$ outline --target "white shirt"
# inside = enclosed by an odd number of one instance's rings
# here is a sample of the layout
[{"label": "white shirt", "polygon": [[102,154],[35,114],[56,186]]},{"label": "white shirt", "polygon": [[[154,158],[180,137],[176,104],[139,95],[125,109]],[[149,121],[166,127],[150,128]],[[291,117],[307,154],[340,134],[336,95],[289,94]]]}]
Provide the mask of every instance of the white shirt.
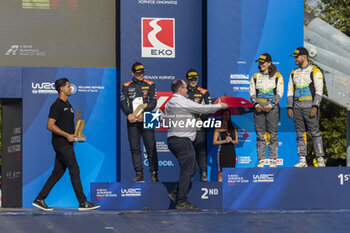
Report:
[{"label": "white shirt", "polygon": [[[174,94],[165,107],[165,113],[164,117],[167,118],[167,122],[171,121],[172,125],[169,124],[167,137],[175,136],[178,137],[186,137],[193,141],[195,140],[196,134],[196,127],[189,127],[186,123],[195,121],[194,115],[195,113],[200,114],[208,114],[213,113],[220,109],[221,109],[221,104],[215,104],[205,105],[199,104],[179,94]],[[184,125],[180,125],[179,122],[184,122]]]}]

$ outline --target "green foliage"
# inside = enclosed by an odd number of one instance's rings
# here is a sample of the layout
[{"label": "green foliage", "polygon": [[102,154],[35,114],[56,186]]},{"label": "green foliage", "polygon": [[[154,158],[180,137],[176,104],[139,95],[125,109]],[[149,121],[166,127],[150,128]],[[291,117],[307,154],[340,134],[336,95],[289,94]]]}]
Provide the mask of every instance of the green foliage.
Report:
[{"label": "green foliage", "polygon": [[314,14],[315,16],[319,17],[350,37],[350,0],[319,0],[316,6],[310,6],[311,0],[305,0],[304,5],[304,10]]},{"label": "green foliage", "polygon": [[[346,159],[346,109],[340,107],[333,103],[323,99],[321,106],[320,112],[321,110],[320,128],[323,139],[326,157],[330,159]],[[304,10],[309,12],[322,19],[349,36],[350,34],[350,0],[319,0],[316,5],[310,6],[311,0],[305,0],[304,5]],[[314,157],[311,138],[308,136],[308,154],[312,157]]]}]

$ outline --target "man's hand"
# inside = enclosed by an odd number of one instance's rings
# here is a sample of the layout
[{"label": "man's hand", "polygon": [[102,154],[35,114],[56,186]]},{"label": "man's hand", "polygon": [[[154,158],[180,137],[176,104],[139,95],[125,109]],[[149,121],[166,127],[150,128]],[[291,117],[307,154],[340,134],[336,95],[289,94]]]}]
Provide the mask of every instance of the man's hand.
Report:
[{"label": "man's hand", "polygon": [[227,109],[228,107],[229,106],[225,103],[220,103],[221,105],[221,109]]},{"label": "man's hand", "polygon": [[136,117],[136,121],[141,122],[143,122],[143,113],[141,113],[137,116]]},{"label": "man's hand", "polygon": [[313,106],[315,107],[312,107],[312,108],[309,115],[310,119],[315,118],[317,114],[317,109],[318,111],[317,107]]},{"label": "man's hand", "polygon": [[74,140],[75,135],[71,134],[68,134],[66,137],[69,143],[70,142],[75,142],[75,138]]},{"label": "man's hand", "polygon": [[131,123],[135,123],[136,121],[136,119],[134,115],[133,114],[129,114],[128,117],[129,122]]},{"label": "man's hand", "polygon": [[267,106],[266,104],[263,108],[263,111],[268,112],[272,109],[271,105],[269,103]]},{"label": "man's hand", "polygon": [[257,112],[261,112],[265,110],[260,106],[262,105],[257,104],[255,107],[255,110],[256,108]]},{"label": "man's hand", "polygon": [[292,109],[288,109],[288,117],[291,119],[293,119],[294,113],[293,115],[293,110]]}]

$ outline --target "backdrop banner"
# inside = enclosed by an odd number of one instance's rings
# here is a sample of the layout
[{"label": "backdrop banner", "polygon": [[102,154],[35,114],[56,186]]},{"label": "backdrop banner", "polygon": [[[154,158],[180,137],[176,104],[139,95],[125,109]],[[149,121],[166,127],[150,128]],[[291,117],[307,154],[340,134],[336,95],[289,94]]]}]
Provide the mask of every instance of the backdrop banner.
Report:
[{"label": "backdrop banner", "polygon": [[[197,69],[200,78],[199,85],[201,85],[202,69],[202,0],[151,1],[129,0],[121,0],[121,72],[120,87],[124,83],[132,80],[131,71],[132,64],[138,61],[144,65],[146,70],[145,78],[155,83],[158,94],[158,101],[157,108],[164,109],[165,103],[171,94],[171,82],[176,79],[185,79],[186,72],[191,68]],[[176,158],[171,154],[167,146],[166,131],[156,133],[157,148],[159,161],[159,179],[162,181],[178,181],[179,170]],[[123,112],[121,111],[120,127],[121,131],[120,139],[121,163],[121,181],[125,182],[129,182],[135,177],[135,173],[132,163],[126,127],[127,120]],[[142,151],[144,162],[144,173],[146,181],[150,181],[150,174],[144,146],[142,146]]]},{"label": "backdrop banner", "polygon": [[[293,59],[289,56],[298,47],[303,46],[303,0],[288,1],[270,0],[263,0],[259,1],[251,0],[224,1],[219,0],[211,0],[207,2],[208,14],[207,20],[208,28],[207,34],[208,68],[208,87],[212,97],[228,96],[241,97],[249,101],[249,84],[253,73],[258,72],[258,65],[255,61],[261,53],[269,53],[279,72],[283,75],[285,87],[284,95],[280,102],[281,110],[279,129],[279,147],[277,165],[281,167],[292,167],[298,160],[296,142],[296,135],[293,122],[287,117],[286,106],[286,99],[289,74],[295,66]],[[237,159],[236,167],[257,167],[256,136],[254,125],[253,112],[240,115],[236,115],[231,118],[238,131],[238,139],[239,143],[236,147]],[[217,174],[217,146],[212,146],[212,134],[208,136],[209,164],[210,178],[216,180]]]},{"label": "backdrop banner", "polygon": [[[46,127],[51,104],[58,98],[58,94],[54,87],[55,79],[65,77],[69,79],[73,91],[68,101],[73,105],[74,114],[78,110],[82,110],[82,119],[86,121],[83,133],[88,141],[84,143],[74,143],[75,151],[80,170],[80,174],[85,194],[88,196],[90,192],[90,182],[102,181],[111,182],[116,182],[116,84],[117,69],[113,68],[63,68],[23,67],[23,194],[23,207],[30,207],[32,202],[41,189],[51,173],[54,165],[55,155],[51,142],[51,133]],[[47,203],[52,206],[71,207],[78,205],[67,170],[63,178],[57,184],[47,198]]]}]

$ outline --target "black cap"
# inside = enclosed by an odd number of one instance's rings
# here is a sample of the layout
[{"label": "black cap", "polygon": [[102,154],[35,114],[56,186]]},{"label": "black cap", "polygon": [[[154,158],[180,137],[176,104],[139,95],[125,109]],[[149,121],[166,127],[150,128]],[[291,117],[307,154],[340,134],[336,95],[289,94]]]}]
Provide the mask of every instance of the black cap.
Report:
[{"label": "black cap", "polygon": [[263,53],[265,54],[260,55],[258,59],[257,58],[256,62],[271,62],[272,60],[271,56],[267,53]]},{"label": "black cap", "polygon": [[137,73],[144,73],[145,71],[144,66],[139,62],[135,62],[132,66],[132,72]]},{"label": "black cap", "polygon": [[195,71],[197,70],[191,69],[189,70],[188,70],[186,74],[186,78],[190,80],[194,78],[197,78],[198,80],[198,73]]},{"label": "black cap", "polygon": [[300,55],[304,55],[308,56],[308,52],[306,48],[302,47],[298,47],[294,52],[294,53],[289,56],[291,56],[296,57]]}]

